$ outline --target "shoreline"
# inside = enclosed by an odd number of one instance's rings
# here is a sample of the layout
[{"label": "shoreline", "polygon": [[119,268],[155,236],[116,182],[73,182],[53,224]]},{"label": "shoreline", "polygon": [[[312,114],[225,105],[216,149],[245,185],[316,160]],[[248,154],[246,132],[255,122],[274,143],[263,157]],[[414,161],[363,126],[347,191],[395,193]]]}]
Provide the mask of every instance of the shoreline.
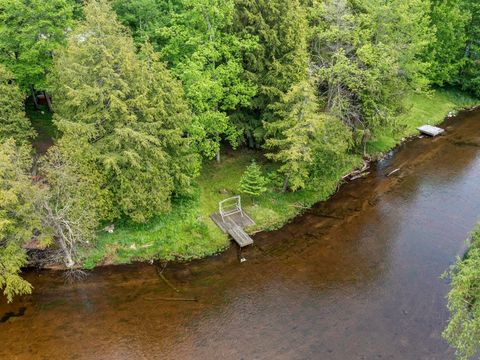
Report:
[{"label": "shoreline", "polygon": [[[303,215],[317,204],[328,201],[345,185],[356,180],[363,178],[363,174],[368,174],[368,170],[378,162],[388,156],[394,156],[399,147],[411,141],[425,137],[420,134],[412,134],[402,138],[402,140],[389,150],[363,159],[363,169],[353,168],[339,179],[335,191],[330,194],[327,199],[318,201],[307,207],[302,207],[299,211],[280,226],[273,229],[256,229],[252,231],[246,231],[252,236],[263,233],[268,233],[279,230]],[[151,265],[158,263],[165,262],[175,264],[185,264],[196,261],[204,261],[210,258],[216,257],[224,253],[235,244],[232,245],[232,241],[229,237],[226,246],[215,253],[204,256],[186,259],[178,258],[173,260],[169,259],[133,260],[127,263],[102,262],[97,264],[92,268],[87,268],[80,266],[74,268],[74,270],[79,270],[88,271],[97,268],[103,268],[139,264]],[[453,109],[439,121],[432,121],[432,125],[439,125],[450,119],[460,116],[465,113],[470,113],[480,109],[479,104],[459,109]],[[72,270],[61,264],[53,264],[39,267],[34,265],[28,265],[27,269],[35,268],[40,270],[57,271],[65,271]]]}]

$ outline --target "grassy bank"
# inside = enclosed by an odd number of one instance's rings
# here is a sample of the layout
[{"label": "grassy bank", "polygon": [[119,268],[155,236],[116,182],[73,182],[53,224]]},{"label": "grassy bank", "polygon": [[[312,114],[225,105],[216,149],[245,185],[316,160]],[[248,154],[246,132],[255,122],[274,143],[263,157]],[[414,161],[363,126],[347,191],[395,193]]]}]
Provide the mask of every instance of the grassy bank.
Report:
[{"label": "grassy bank", "polygon": [[[220,231],[208,217],[216,211],[219,201],[239,193],[239,181],[247,165],[255,158],[261,165],[266,173],[273,171],[272,165],[266,161],[260,152],[245,149],[224,154],[221,164],[210,162],[204,165],[201,176],[197,181],[196,194],[190,198],[175,202],[171,213],[153,220],[147,225],[117,224],[114,234],[100,233],[95,248],[86,253],[85,267],[90,268],[103,263],[126,263],[136,260],[162,259],[166,260],[198,258],[214,254],[224,249],[229,244],[227,236]],[[320,186],[314,191],[304,191],[282,194],[272,187],[256,201],[243,196],[244,207],[258,224],[249,231],[268,230],[279,228],[307,208],[320,201],[325,200],[334,192],[341,176],[360,164],[360,157],[352,155],[349,161],[328,178],[323,179]],[[377,133],[367,147],[371,154],[378,154],[389,150],[397,145],[404,138],[416,133],[416,127],[423,124],[436,124],[442,121],[448,112],[476,104],[475,100],[458,92],[441,90],[433,92],[431,96],[421,95],[412,95],[406,102],[407,112],[397,119],[401,131]]]},{"label": "grassy bank", "polygon": [[434,125],[441,123],[449,112],[456,111],[477,105],[480,102],[464,93],[455,90],[436,90],[430,95],[420,94],[413,94],[406,99],[405,106],[406,111],[400,116],[396,120],[400,130],[392,131],[386,128],[383,132],[377,131],[374,135],[373,139],[368,145],[368,152],[373,155],[386,152],[393,148],[397,145],[406,137],[418,134],[417,127],[425,124]]}]

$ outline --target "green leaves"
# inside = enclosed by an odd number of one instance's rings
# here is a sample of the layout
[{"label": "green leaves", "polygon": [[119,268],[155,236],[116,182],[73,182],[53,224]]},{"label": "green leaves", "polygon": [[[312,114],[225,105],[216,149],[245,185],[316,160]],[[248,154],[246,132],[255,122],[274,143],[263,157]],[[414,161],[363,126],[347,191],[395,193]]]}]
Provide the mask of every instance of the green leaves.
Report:
[{"label": "green leaves", "polygon": [[374,129],[381,126],[394,126],[393,117],[400,109],[404,95],[411,89],[422,92],[427,86],[426,74],[427,64],[422,58],[432,35],[429,26],[429,3],[416,0],[387,2],[372,0],[354,4],[345,0],[321,2],[315,6],[318,17],[312,19],[313,30],[310,44],[315,71],[314,75],[318,82],[318,86],[324,108],[353,129]]},{"label": "green leaves", "polygon": [[[118,21],[107,1],[91,1],[84,8],[85,18],[69,36],[67,48],[56,57],[50,84],[54,92],[56,109],[55,120],[64,137],[61,141],[61,150],[83,167],[85,175],[90,172],[100,174],[104,182],[102,188],[105,193],[102,197],[112,204],[108,218],[126,216],[137,222],[145,222],[152,217],[170,209],[170,199],[173,194],[178,194],[190,190],[190,180],[198,171],[198,161],[190,147],[192,143],[187,133],[191,126],[189,110],[183,100],[183,93],[179,83],[174,79],[148,43],[144,45],[138,55],[132,39],[125,28]],[[80,154],[74,149],[82,147],[86,151]]]},{"label": "green leaves", "polygon": [[253,98],[251,104],[247,106],[243,105],[242,112],[238,117],[250,144],[259,144],[263,143],[262,121],[269,121],[273,117],[271,106],[280,100],[283,94],[289,91],[292,86],[305,79],[307,72],[308,59],[307,44],[307,36],[308,32],[306,14],[304,9],[297,0],[290,1],[278,0],[235,0],[236,9],[234,23],[235,31],[242,36],[258,39],[259,45],[246,53],[244,64],[247,76],[256,84],[258,91],[257,95]]},{"label": "green leaves", "polygon": [[480,230],[477,228],[472,235],[472,245],[464,260],[459,259],[449,274],[451,278],[451,284],[452,288],[448,295],[448,305],[451,315],[448,326],[442,334],[457,351],[457,355],[459,359],[469,359],[476,355],[480,349]]},{"label": "green leaves", "polygon": [[[0,287],[9,302],[17,295],[31,293],[31,285],[20,277],[21,267],[26,266],[27,260],[25,250],[21,247],[34,238],[35,231],[41,228],[41,219],[36,207],[43,194],[43,189],[33,184],[29,175],[29,169],[31,165],[28,147],[18,147],[13,139],[9,139],[0,145]],[[49,236],[44,233],[38,238]]]},{"label": "green leaves", "polygon": [[0,289],[3,289],[3,292],[8,302],[12,302],[14,297],[19,295],[30,294],[32,291],[32,285],[20,277],[21,268],[27,264],[27,257],[25,251],[16,244],[12,242],[8,242],[5,247],[0,249]]},{"label": "green leaves", "polygon": [[19,143],[26,143],[34,137],[35,133],[29,121],[26,117],[24,107],[24,97],[15,81],[13,76],[4,66],[0,64],[0,137],[0,141],[4,141],[8,138],[12,137]]},{"label": "green leaves", "polygon": [[0,60],[15,76],[23,91],[28,91],[30,86],[44,90],[46,74],[50,71],[53,60],[53,54],[64,45],[66,36],[73,25],[73,18],[74,2],[67,0],[51,0],[47,1],[37,0],[3,0],[0,5]]},{"label": "green leaves", "polygon": [[313,87],[307,80],[294,86],[276,105],[272,106],[275,115],[275,120],[263,123],[267,131],[266,136],[265,148],[272,152],[266,153],[266,157],[282,164],[278,171],[285,176],[284,192],[289,188],[294,191],[306,187],[310,173],[315,150],[315,144],[321,136],[323,132],[324,115],[319,112],[317,101]]}]

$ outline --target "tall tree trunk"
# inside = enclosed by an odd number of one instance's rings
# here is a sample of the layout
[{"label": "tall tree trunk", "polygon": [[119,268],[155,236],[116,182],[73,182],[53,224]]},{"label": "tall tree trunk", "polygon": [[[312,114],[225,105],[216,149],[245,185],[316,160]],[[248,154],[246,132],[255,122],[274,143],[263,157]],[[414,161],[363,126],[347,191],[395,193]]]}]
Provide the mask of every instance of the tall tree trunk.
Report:
[{"label": "tall tree trunk", "polygon": [[42,92],[44,93],[45,98],[47,102],[48,107],[50,112],[53,112],[53,109],[51,99],[47,92],[46,91]]},{"label": "tall tree trunk", "polygon": [[285,192],[287,192],[289,184],[289,177],[288,174],[285,178],[282,191]]},{"label": "tall tree trunk", "polygon": [[33,102],[36,110],[39,110],[39,106],[37,101],[36,94],[35,90],[33,85],[30,85],[30,87],[32,95]]},{"label": "tall tree trunk", "polygon": [[75,262],[72,257],[71,252],[70,252],[66,243],[62,236],[59,236],[58,241],[62,250],[64,254],[64,260],[65,264],[68,268],[72,268],[75,264]]},{"label": "tall tree trunk", "polygon": [[216,154],[216,160],[219,164],[221,162],[220,151],[219,149]]}]

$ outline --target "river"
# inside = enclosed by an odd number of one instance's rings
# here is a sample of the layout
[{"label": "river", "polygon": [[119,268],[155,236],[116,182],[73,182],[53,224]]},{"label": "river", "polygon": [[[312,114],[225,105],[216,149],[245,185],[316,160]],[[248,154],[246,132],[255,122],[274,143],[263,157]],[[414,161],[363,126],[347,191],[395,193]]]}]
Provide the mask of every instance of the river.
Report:
[{"label": "river", "polygon": [[[60,273],[52,271],[30,271],[25,275],[35,288],[32,295],[19,298],[10,306],[0,299],[0,359],[106,359],[319,359],[323,360],[376,359],[453,359],[453,352],[440,336],[448,318],[445,299],[449,283],[439,277],[466,248],[465,240],[480,215],[480,112],[464,113],[442,124],[447,129],[446,136],[408,141],[374,167],[367,177],[346,184],[327,202],[321,203],[279,231],[255,235],[255,245],[243,252],[247,262],[239,263],[235,246],[218,256],[186,264],[169,264],[162,273],[167,282],[158,277],[156,266],[145,264],[101,268],[91,272],[85,282],[67,284]],[[397,168],[401,170],[388,178],[384,175]]]}]

